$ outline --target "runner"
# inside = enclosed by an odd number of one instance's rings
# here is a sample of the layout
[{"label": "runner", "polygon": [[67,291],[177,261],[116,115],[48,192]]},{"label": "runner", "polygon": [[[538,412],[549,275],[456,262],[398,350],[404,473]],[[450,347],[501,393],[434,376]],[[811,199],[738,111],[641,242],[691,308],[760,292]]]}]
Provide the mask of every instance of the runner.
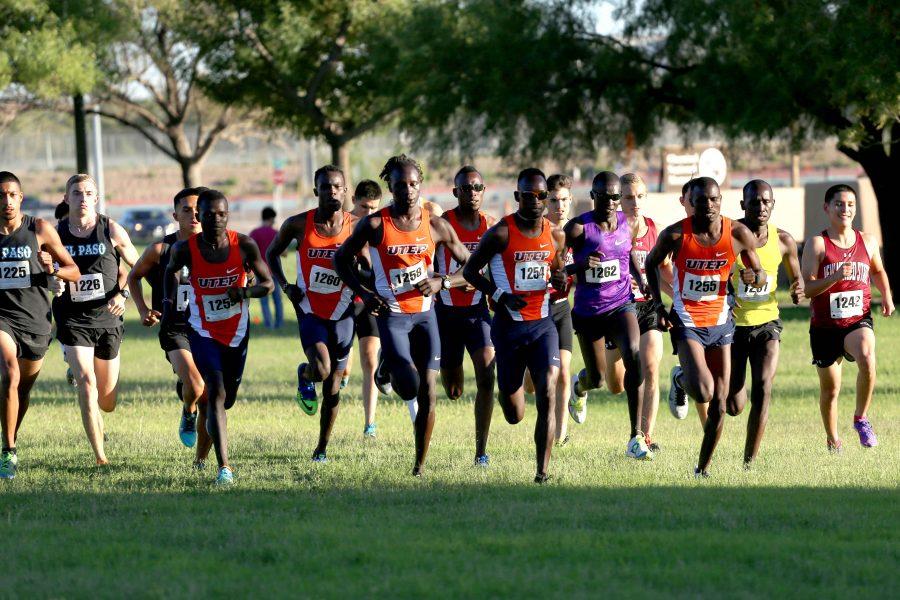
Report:
[{"label": "runner", "polygon": [[760,288],[741,283],[739,274],[745,267],[738,256],[731,286],[737,291],[733,310],[736,326],[731,352],[732,370],[726,408],[729,415],[735,416],[741,413],[747,401],[745,386],[746,370],[749,360],[751,372],[751,407],[747,427],[747,435],[744,452],[744,464],[747,469],[757,456],[767,421],[773,385],[778,359],[782,327],[776,296],[778,265],[783,264],[790,283],[790,292],[793,303],[797,305],[804,296],[796,243],[790,234],[769,223],[775,203],[772,187],[764,180],[752,180],[744,186],[741,204],[745,217],[739,220],[752,232],[756,240],[756,251],[766,275],[766,283]]},{"label": "runner", "polygon": [[[468,252],[445,219],[431,216],[418,202],[423,170],[416,161],[402,154],[389,158],[381,174],[393,196],[393,204],[363,219],[335,255],[335,266],[341,278],[366,304],[366,308],[376,316],[383,347],[383,358],[392,380],[393,388],[407,403],[414,415],[416,456],[413,475],[421,476],[434,424],[435,384],[440,355],[437,324],[432,305],[432,296],[441,290],[466,285],[461,273],[434,277],[432,266],[437,244],[446,244],[457,263],[464,264],[468,258]],[[375,290],[365,288],[353,263],[368,244],[375,280]],[[411,352],[411,346],[416,346],[415,358]]]},{"label": "runner", "polygon": [[573,380],[570,412],[577,422],[584,422],[588,391],[600,387],[605,367],[605,338],[613,340],[621,355],[625,369],[623,382],[627,398],[630,423],[629,440],[626,447],[626,456],[647,461],[653,458],[641,429],[643,380],[640,352],[640,332],[632,295],[632,276],[639,281],[640,274],[632,249],[632,235],[626,215],[618,211],[621,195],[620,179],[613,172],[604,171],[596,175],[592,183],[591,195],[595,208],[571,220],[565,227],[566,245],[573,249],[573,263],[576,279],[573,313],[573,321],[585,366]]},{"label": "runner", "polygon": [[[646,444],[651,451],[658,452],[661,448],[653,439],[659,400],[659,368],[663,352],[662,328],[654,308],[641,291],[646,285],[645,263],[646,257],[655,244],[657,237],[657,227],[653,220],[643,215],[647,191],[645,183],[639,175],[628,173],[621,177],[622,194],[621,207],[627,219],[632,235],[632,251],[641,273],[641,286],[633,279],[632,286],[640,335],[640,358],[644,384],[640,428],[644,433]],[[613,339],[606,339],[607,386],[615,394],[624,390],[624,379],[625,369],[621,356]],[[662,290],[667,296],[672,297],[672,270],[670,261],[666,260],[660,268]]]},{"label": "runner", "polygon": [[76,282],[80,275],[78,268],[62,244],[53,226],[42,219],[21,213],[23,194],[20,181],[12,172],[4,171],[0,173],[0,356],[0,424],[3,436],[0,454],[0,479],[13,479],[16,475],[18,464],[16,438],[29,404],[31,390],[38,376],[51,340],[50,304],[46,292],[48,275],[67,281]]},{"label": "runner", "polygon": [[[195,364],[189,344],[188,304],[190,285],[186,271],[180,272],[176,308],[171,325],[167,328],[159,327],[159,343],[177,377],[176,392],[183,404],[178,431],[181,442],[188,448],[196,447],[194,466],[198,469],[203,469],[211,446],[211,440],[205,428],[206,404],[203,380]],[[173,216],[178,225],[177,231],[148,246],[128,275],[128,286],[143,324],[147,328],[158,324],[163,311],[164,273],[169,262],[172,248],[176,242],[185,240],[201,230],[197,210],[197,200],[199,193],[207,188],[186,188],[175,194]],[[151,307],[147,306],[143,293],[142,279],[146,279],[151,287]],[[201,420],[198,428],[198,413]]]},{"label": "runner", "polygon": [[[312,456],[314,462],[327,463],[327,447],[338,412],[341,382],[352,347],[354,332],[352,293],[343,283],[334,270],[333,261],[336,250],[351,233],[353,222],[351,214],[342,210],[346,190],[343,172],[337,166],[327,165],[315,171],[314,182],[319,207],[287,218],[268,248],[267,257],[275,281],[291,301],[297,314],[301,342],[307,361],[299,365],[297,403],[306,414],[314,415],[318,407],[316,383],[321,381],[323,398],[319,438]],[[297,244],[297,284],[287,283],[279,257],[295,240]]]},{"label": "runner", "polygon": [[59,222],[57,228],[60,239],[80,269],[81,276],[77,281],[68,283],[62,293],[52,300],[53,317],[57,324],[56,338],[66,346],[65,355],[76,381],[83,425],[98,465],[109,464],[104,449],[104,429],[101,411],[112,412],[116,406],[120,362],[119,349],[124,332],[123,316],[126,300],[131,296],[125,285],[127,273],[120,265],[121,260],[131,267],[138,260],[138,254],[123,227],[105,215],[96,213],[98,197],[96,183],[90,175],[76,174],[67,181],[65,195],[69,208],[69,216]]},{"label": "runner", "polygon": [[[375,419],[378,394],[378,389],[375,385],[374,374],[381,346],[378,329],[375,317],[367,310],[361,298],[354,297],[354,316],[362,374],[362,392],[365,420],[363,434],[364,438],[373,439],[378,434]],[[353,207],[352,214],[354,226],[360,220],[378,210],[382,195],[381,187],[374,180],[363,180],[358,183],[352,199]],[[358,259],[358,264],[365,271],[361,278],[366,281],[372,280],[371,266],[367,258],[362,254]],[[353,356],[351,352],[342,382],[343,387],[350,374]],[[368,283],[371,288],[375,283]]]},{"label": "runner", "polygon": [[[490,464],[486,449],[493,409],[495,376],[494,351],[490,336],[491,318],[484,295],[470,286],[440,291],[436,307],[441,347],[440,371],[444,389],[448,397],[455,400],[462,396],[464,384],[463,357],[467,351],[473,364],[476,386],[474,407],[475,417],[475,466],[486,467]],[[495,219],[480,211],[485,187],[482,177],[474,166],[463,166],[454,177],[453,195],[458,199],[458,206],[442,215],[450,225],[463,245],[471,252],[475,250],[487,229],[495,224]],[[448,274],[458,272],[460,265],[453,258],[445,245],[437,254],[437,272]]]},{"label": "runner", "polygon": [[875,237],[853,228],[852,224],[857,208],[857,199],[854,190],[846,185],[835,185],[826,190],[823,207],[829,221],[828,228],[806,241],[802,258],[802,276],[806,283],[805,293],[811,300],[810,344],[820,383],[820,409],[830,451],[841,452],[842,444],[837,425],[837,402],[841,386],[843,358],[857,362],[856,403],[853,424],[863,447],[874,447],[879,443],[868,418],[876,376],[875,338],[870,308],[870,280],[882,294],[882,315],[889,318],[894,312],[892,293]]},{"label": "runner", "polygon": [[[527,168],[518,175],[515,199],[519,206],[517,212],[505,217],[483,235],[481,243],[464,268],[465,279],[486,296],[492,298],[496,306],[490,335],[496,350],[498,398],[508,424],[517,424],[524,418],[525,406],[524,376],[527,368],[532,374],[536,391],[537,420],[535,425],[536,467],[535,483],[542,484],[549,479],[548,471],[555,429],[556,381],[559,375],[559,343],[557,331],[550,316],[548,281],[560,290],[565,284],[564,257],[565,250],[564,235],[542,216],[549,196],[545,175],[537,168]],[[481,271],[489,264],[491,280],[484,276]]]},{"label": "runner", "polygon": [[[676,382],[700,403],[709,404],[698,464],[694,476],[707,477],[713,452],[722,432],[731,371],[730,348],[734,333],[734,322],[726,295],[731,269],[738,254],[746,268],[740,274],[740,282],[760,288],[767,283],[766,274],[755,251],[756,239],[747,227],[720,215],[722,197],[718,184],[709,176],[691,180],[689,201],[694,211],[693,216],[665,228],[659,235],[656,245],[647,257],[646,272],[650,294],[662,326],[669,328],[683,372]],[[669,254],[674,255],[673,308],[669,314],[661,302],[660,285],[657,269]]]},{"label": "runner", "polygon": [[[268,248],[279,232],[273,227],[278,213],[271,207],[266,206],[261,213],[261,224],[250,232],[249,236],[256,244],[263,256],[267,256]],[[283,311],[281,291],[277,288],[271,295],[262,297],[260,301],[263,317],[264,326],[268,329],[280,329],[283,323]],[[271,270],[271,265],[267,259],[267,264]],[[270,298],[274,306],[270,307]]]}]

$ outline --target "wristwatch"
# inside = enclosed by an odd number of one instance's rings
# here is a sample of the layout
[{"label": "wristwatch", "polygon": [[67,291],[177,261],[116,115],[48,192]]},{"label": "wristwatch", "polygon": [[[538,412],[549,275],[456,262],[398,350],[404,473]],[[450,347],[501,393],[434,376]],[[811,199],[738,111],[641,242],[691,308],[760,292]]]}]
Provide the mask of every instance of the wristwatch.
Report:
[{"label": "wristwatch", "polygon": [[450,281],[450,277],[448,275],[444,275],[441,279],[441,287],[443,290],[447,290],[451,289]]},{"label": "wristwatch", "polygon": [[131,295],[128,289],[123,289],[119,291],[119,293],[125,300],[129,299]]}]

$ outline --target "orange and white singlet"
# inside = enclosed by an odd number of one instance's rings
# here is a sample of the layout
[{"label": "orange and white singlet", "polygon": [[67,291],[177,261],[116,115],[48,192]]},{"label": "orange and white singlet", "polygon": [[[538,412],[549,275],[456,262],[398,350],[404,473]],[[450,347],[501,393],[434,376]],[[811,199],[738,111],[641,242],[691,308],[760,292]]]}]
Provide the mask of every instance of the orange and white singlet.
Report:
[{"label": "orange and white singlet", "polygon": [[338,320],[343,317],[353,301],[352,291],[344,283],[335,271],[333,260],[336,249],[348,238],[352,231],[350,213],[344,211],[340,233],[333,237],[325,237],[317,231],[314,220],[316,209],[305,212],[305,228],[303,237],[297,249],[297,285],[305,294],[299,305],[304,314],[313,314],[325,320]]},{"label": "orange and white singlet", "polygon": [[421,221],[419,227],[412,231],[402,231],[396,227],[390,214],[390,206],[379,210],[383,225],[383,236],[381,242],[375,246],[370,246],[370,257],[375,277],[376,292],[386,300],[392,312],[405,313],[418,313],[430,311],[432,307],[432,297],[425,297],[414,285],[432,275],[435,250],[435,244],[431,236],[430,221],[430,212],[421,208]]},{"label": "orange and white singlet", "polygon": [[691,217],[682,220],[682,236],[681,247],[673,261],[674,278],[673,282],[674,294],[673,311],[685,327],[709,327],[725,324],[729,319],[730,307],[727,301],[727,285],[730,272],[735,259],[732,241],[732,220],[722,216],[722,231],[719,240],[712,246],[707,247],[699,244],[693,234]]},{"label": "orange and white singlet", "polygon": [[542,217],[542,231],[535,239],[524,236],[515,221],[514,215],[509,215],[504,218],[509,231],[509,241],[505,250],[491,258],[490,265],[491,276],[498,289],[522,297],[527,305],[518,311],[509,310],[510,317],[516,321],[532,321],[547,317],[549,313],[549,289],[550,269],[555,251],[552,233],[552,225],[548,219]]},{"label": "orange and white singlet", "polygon": [[[462,226],[457,218],[455,210],[451,210],[443,214],[456,233],[460,241],[471,253],[475,251],[483,235],[487,230],[487,220],[484,213],[480,213],[480,222],[477,230],[469,230]],[[453,288],[449,290],[441,290],[439,297],[441,304],[448,306],[473,306],[479,304],[482,300],[483,294],[478,290],[466,291],[462,288]],[[445,245],[437,253],[438,272],[445,274],[454,274],[460,267]]]},{"label": "orange and white singlet", "polygon": [[223,263],[211,263],[204,259],[199,250],[198,243],[201,233],[189,237],[188,244],[191,257],[189,303],[189,323],[198,334],[228,346],[235,347],[239,345],[247,334],[249,300],[232,301],[227,294],[228,289],[237,286],[242,287],[246,285],[247,280],[236,231],[226,230],[229,244],[229,255]]}]

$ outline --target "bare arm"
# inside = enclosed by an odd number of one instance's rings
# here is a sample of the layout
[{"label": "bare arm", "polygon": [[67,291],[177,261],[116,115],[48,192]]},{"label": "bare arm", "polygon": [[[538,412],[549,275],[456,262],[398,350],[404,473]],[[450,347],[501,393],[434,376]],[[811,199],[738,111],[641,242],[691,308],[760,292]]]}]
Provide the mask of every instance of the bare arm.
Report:
[{"label": "bare arm", "polygon": [[143,294],[142,279],[148,277],[154,267],[158,266],[161,258],[163,242],[158,242],[148,246],[133,267],[127,277],[127,284],[143,325],[151,326],[157,323],[161,315],[147,306]]},{"label": "bare arm", "polygon": [[[445,218],[432,216],[430,220],[432,237],[436,244],[440,243],[445,245],[458,264],[463,265],[469,260],[470,254],[467,248],[460,242],[456,233]],[[454,273],[448,274],[449,287],[454,288],[464,287],[468,284],[463,276],[463,268],[461,267]],[[430,278],[437,279],[437,289],[432,289],[435,282],[429,282],[428,287],[431,294],[440,291],[442,277]],[[422,288],[425,281],[416,284],[420,291],[426,292]]]},{"label": "bare arm", "polygon": [[306,213],[290,217],[284,221],[275,238],[266,251],[266,259],[271,270],[271,274],[276,285],[285,291],[291,301],[296,304],[302,300],[304,293],[297,285],[287,282],[281,262],[281,257],[291,244],[295,240],[305,231],[306,221]]},{"label": "bare arm", "polygon": [[767,277],[765,270],[763,269],[756,250],[756,239],[752,232],[744,225],[736,221],[733,221],[732,228],[732,238],[733,248],[735,252],[740,254],[742,263],[745,267],[740,273],[740,279],[744,283],[758,288],[765,284]]},{"label": "bare arm", "polygon": [[367,245],[375,245],[382,234],[382,218],[377,213],[360,219],[353,232],[336,251],[334,258],[335,269],[342,280],[354,293],[364,299],[367,308],[372,314],[377,315],[389,308],[385,300],[373,291],[367,289],[360,280],[358,273],[354,265],[354,258],[359,255]]},{"label": "bare arm", "polygon": [[888,317],[892,315],[894,311],[894,305],[889,280],[883,265],[883,261],[878,246],[877,241],[871,234],[863,233],[863,238],[870,257],[870,276],[873,283],[882,295],[882,315]]},{"label": "bare arm", "polygon": [[518,310],[525,306],[526,302],[517,295],[503,292],[498,294],[499,288],[489,279],[482,274],[482,270],[487,266],[493,256],[502,252],[508,246],[509,234],[508,227],[505,222],[501,222],[486,231],[481,240],[478,247],[468,260],[463,269],[463,274],[466,280],[474,287],[483,293],[487,297],[491,297],[500,306],[506,306],[513,310]]},{"label": "bare arm", "polygon": [[251,298],[261,298],[271,293],[274,289],[274,284],[268,268],[256,243],[246,235],[238,234],[238,243],[243,256],[243,262],[250,267],[255,276],[255,284],[250,286],[230,288],[228,294],[232,300]]},{"label": "bare arm", "polygon": [[77,281],[80,276],[80,270],[66,249],[62,244],[57,231],[44,220],[40,218],[36,220],[35,232],[41,252],[40,258],[43,269],[47,274],[51,274],[54,268],[53,263],[58,263],[59,269],[54,276],[66,281]]},{"label": "bare arm", "polygon": [[[128,266],[133,266],[139,258],[137,251],[133,245],[127,232],[123,227],[110,218],[109,223],[111,240],[118,253],[124,260]],[[122,283],[124,288],[124,280]]]},{"label": "bare arm", "polygon": [[175,303],[178,287],[179,280],[178,279],[180,271],[186,266],[190,269],[190,251],[187,241],[179,241],[172,246],[169,263],[166,267],[163,279],[163,292],[161,326],[164,327],[170,322],[175,312]]},{"label": "bare arm", "polygon": [[825,255],[825,248],[823,238],[817,235],[807,240],[801,258],[801,274],[805,284],[805,294],[809,299],[824,293],[840,280],[851,275],[852,266],[849,262],[844,264],[842,269],[838,269],[828,277],[821,279],[817,278],[819,266]]},{"label": "bare arm", "polygon": [[790,292],[792,301],[796,306],[804,297],[804,288],[799,261],[796,242],[792,236],[787,232],[779,229],[778,232],[780,249],[782,254],[782,263],[790,283]]}]

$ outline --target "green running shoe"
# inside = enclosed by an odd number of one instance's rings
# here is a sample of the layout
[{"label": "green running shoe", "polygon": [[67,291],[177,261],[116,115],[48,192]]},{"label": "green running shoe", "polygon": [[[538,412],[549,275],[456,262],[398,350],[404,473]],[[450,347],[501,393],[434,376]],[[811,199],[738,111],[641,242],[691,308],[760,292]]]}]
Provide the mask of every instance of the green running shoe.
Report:
[{"label": "green running shoe", "polygon": [[18,464],[18,458],[16,454],[9,450],[1,452],[0,457],[0,479],[11,479],[15,478]]},{"label": "green running shoe", "polygon": [[234,476],[232,471],[228,466],[224,466],[219,469],[218,475],[214,483],[218,486],[228,486],[234,484]]}]

